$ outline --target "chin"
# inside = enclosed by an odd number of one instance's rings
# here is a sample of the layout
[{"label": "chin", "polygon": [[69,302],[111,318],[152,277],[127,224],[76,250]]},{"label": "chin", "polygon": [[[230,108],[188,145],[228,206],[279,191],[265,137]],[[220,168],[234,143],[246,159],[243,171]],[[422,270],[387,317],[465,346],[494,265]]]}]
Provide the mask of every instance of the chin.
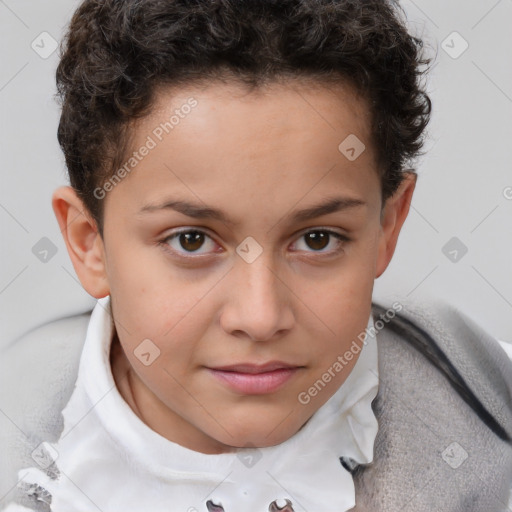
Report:
[{"label": "chin", "polygon": [[[218,441],[234,448],[252,448],[256,447],[261,448],[274,446],[282,443],[294,435],[295,432],[299,430],[300,425],[294,430],[288,425],[287,429],[283,430],[279,424],[283,420],[280,417],[279,421],[265,423],[261,428],[257,428],[254,424],[247,425],[247,428],[236,431],[229,429],[231,436],[223,431],[222,438],[217,438]],[[276,425],[270,429],[269,425]]]}]

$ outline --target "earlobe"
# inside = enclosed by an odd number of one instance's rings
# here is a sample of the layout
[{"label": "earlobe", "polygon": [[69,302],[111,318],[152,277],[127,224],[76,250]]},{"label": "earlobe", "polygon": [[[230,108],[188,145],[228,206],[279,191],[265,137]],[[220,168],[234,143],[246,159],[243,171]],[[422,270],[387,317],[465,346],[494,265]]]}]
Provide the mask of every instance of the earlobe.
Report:
[{"label": "earlobe", "polygon": [[95,222],[72,187],[67,186],[58,188],[52,195],[52,206],[74,268],[83,287],[89,294],[96,298],[102,298],[109,294],[109,289],[106,270],[105,254],[103,241],[99,233]]},{"label": "earlobe", "polygon": [[395,251],[396,246],[401,229],[408,215],[417,178],[417,175],[413,172],[407,172],[403,181],[394,195],[387,200],[383,210],[381,221],[381,229],[376,269],[376,278],[383,274],[390,262]]}]

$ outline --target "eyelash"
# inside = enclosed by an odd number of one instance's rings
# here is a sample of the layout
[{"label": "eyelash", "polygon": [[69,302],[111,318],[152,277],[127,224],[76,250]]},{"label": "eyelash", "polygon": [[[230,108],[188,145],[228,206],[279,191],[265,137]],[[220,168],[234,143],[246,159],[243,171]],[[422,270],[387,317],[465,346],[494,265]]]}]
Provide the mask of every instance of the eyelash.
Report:
[{"label": "eyelash", "polygon": [[[174,232],[158,242],[158,244],[163,246],[164,250],[181,259],[190,261],[196,259],[209,256],[208,254],[196,256],[186,256],[169,247],[169,241],[178,237],[183,234],[190,233],[200,233],[213,240],[206,232],[200,229],[193,229],[189,228]],[[314,228],[300,234],[299,239],[313,232],[317,232],[326,233],[335,237],[338,241],[338,247],[335,249],[327,252],[311,251],[314,254],[333,256],[341,252],[343,249],[344,244],[350,242],[350,238],[342,234],[327,228]]]}]

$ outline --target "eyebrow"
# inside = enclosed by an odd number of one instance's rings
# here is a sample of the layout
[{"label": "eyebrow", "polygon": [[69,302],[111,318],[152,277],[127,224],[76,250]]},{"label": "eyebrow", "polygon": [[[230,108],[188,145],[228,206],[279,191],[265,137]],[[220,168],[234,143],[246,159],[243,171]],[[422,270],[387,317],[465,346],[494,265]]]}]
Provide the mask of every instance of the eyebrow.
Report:
[{"label": "eyebrow", "polygon": [[[165,210],[173,210],[195,219],[214,219],[222,222],[230,226],[236,225],[237,223],[229,219],[223,211],[215,208],[181,200],[168,200],[163,203],[143,206],[138,214],[150,213]],[[325,215],[360,207],[368,204],[359,198],[347,197],[331,197],[318,204],[295,212],[292,216],[292,221],[298,222],[302,222],[316,218]]]}]

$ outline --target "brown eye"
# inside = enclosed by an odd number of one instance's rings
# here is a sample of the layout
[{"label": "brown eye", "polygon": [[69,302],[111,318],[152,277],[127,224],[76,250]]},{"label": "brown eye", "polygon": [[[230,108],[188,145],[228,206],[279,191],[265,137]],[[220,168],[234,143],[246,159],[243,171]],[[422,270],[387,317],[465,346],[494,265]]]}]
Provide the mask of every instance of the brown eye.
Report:
[{"label": "brown eye", "polygon": [[[299,238],[299,241],[304,241],[303,245],[297,242],[293,245],[296,245],[295,250],[298,250],[308,252],[316,252],[320,254],[333,254],[340,251],[343,247],[344,243],[349,241],[348,237],[332,230],[324,229],[315,229],[302,234]],[[299,246],[301,245],[305,246],[305,248]]]},{"label": "brown eye", "polygon": [[322,250],[328,245],[331,235],[326,233],[325,231],[312,231],[304,235],[307,244],[311,249],[318,250]]},{"label": "brown eye", "polygon": [[193,229],[179,231],[166,237],[161,243],[168,247],[171,251],[179,256],[188,257],[188,255],[205,255],[209,253],[214,253],[217,245],[209,235],[201,230]]},{"label": "brown eye", "polygon": [[181,247],[187,251],[192,252],[197,250],[203,245],[205,236],[204,237],[204,233],[197,231],[193,231],[189,232],[183,232],[178,235],[178,239]]}]

